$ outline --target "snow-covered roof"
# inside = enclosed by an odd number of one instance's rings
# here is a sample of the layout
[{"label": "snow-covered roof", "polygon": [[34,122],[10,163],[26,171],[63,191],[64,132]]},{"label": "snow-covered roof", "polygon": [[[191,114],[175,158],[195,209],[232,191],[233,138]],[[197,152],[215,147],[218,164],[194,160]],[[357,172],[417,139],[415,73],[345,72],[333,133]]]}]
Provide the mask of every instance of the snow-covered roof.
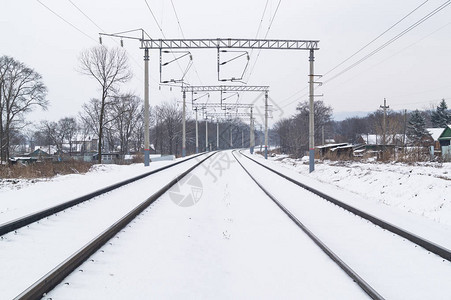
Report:
[{"label": "snow-covered roof", "polygon": [[438,139],[445,129],[446,128],[429,128],[425,129],[427,130],[433,139],[435,141],[439,140]]},{"label": "snow-covered roof", "polygon": [[347,143],[337,143],[335,144],[328,144],[320,146],[316,146],[317,149],[330,148],[332,148],[336,147],[343,146],[347,145]]},{"label": "snow-covered roof", "polygon": [[36,145],[35,147],[35,151],[40,149],[40,150],[45,152],[51,155],[52,155],[58,151],[58,148],[56,146],[52,145],[50,146],[50,150],[49,152],[49,147],[48,145],[44,146],[40,146]]},{"label": "snow-covered roof", "polygon": [[[383,137],[382,135],[370,134],[362,134],[361,137],[366,144],[369,145],[378,145],[382,144]],[[387,134],[385,138],[386,138],[386,144],[388,145],[393,144],[393,139],[403,140],[403,134],[394,134],[396,135],[391,134]]]}]

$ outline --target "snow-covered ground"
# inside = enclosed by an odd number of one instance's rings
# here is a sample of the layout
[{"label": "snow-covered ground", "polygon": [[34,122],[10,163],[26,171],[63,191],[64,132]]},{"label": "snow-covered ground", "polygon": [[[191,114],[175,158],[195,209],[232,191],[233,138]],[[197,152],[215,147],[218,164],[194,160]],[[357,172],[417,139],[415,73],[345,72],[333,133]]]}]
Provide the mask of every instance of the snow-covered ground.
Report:
[{"label": "snow-covered ground", "polygon": [[[241,158],[242,162],[254,177],[280,202],[356,272],[379,293],[387,299],[442,299],[447,295],[451,295],[451,287],[447,284],[451,276],[451,263],[436,255],[430,255],[426,250],[363,219],[297,186],[292,183],[247,159]],[[379,216],[385,217],[384,212],[378,212]]]},{"label": "snow-covered ground", "polygon": [[[112,245],[107,245],[78,269],[82,270],[69,275],[60,285],[46,296],[52,299],[342,299],[368,299],[365,293],[277,208],[251,180],[235,161],[213,157],[210,161],[211,170],[200,167],[191,172],[202,184],[202,193],[196,205],[186,206],[175,205],[173,194],[190,193],[190,181],[184,182],[164,195],[138,220],[112,240]],[[220,166],[214,162],[222,162]]]},{"label": "snow-covered ground", "polygon": [[89,193],[105,187],[159,168],[175,162],[176,161],[160,161],[156,162],[152,162],[149,167],[144,167],[143,164],[121,165],[105,164],[107,165],[94,165],[89,172],[82,174],[59,175],[52,178],[42,179],[0,179],[0,224],[36,211],[39,211],[44,209]]},{"label": "snow-covered ground", "polygon": [[285,167],[323,183],[335,186],[358,195],[367,200],[403,210],[432,220],[436,222],[451,226],[451,163],[420,163],[413,165],[398,163],[386,163],[338,162],[331,161],[317,162],[313,173],[309,174],[308,161],[300,159],[292,159],[283,154],[275,157],[270,157],[269,160],[276,162]]},{"label": "snow-covered ground", "polygon": [[[189,184],[183,182],[154,203],[148,210],[80,268],[47,296],[53,299],[146,298],[254,298],[363,299],[367,296],[285,216],[247,176],[232,157],[229,150],[218,154],[194,171]],[[398,164],[317,162],[315,172],[310,174],[304,160],[295,160],[282,156],[272,157],[266,161],[258,154],[253,157],[300,181],[350,204],[451,249],[451,198],[449,194],[451,179],[451,164],[435,165],[424,164],[416,166]],[[138,203],[142,194],[147,196],[171,177],[181,172],[180,167],[178,173],[155,181],[151,180],[129,188],[123,188],[116,197],[117,204],[111,205],[111,216],[104,215],[98,220],[86,211],[76,238],[60,235],[55,243],[47,232],[52,228],[62,228],[65,222],[76,228],[80,218],[68,216],[80,210],[101,205],[101,201],[84,204],[64,217],[52,217],[0,240],[0,269],[9,271],[3,273],[1,290],[11,297],[25,285],[9,284],[12,274],[19,278],[35,274],[50,270],[58,261],[79,247],[74,241],[84,243],[117,215],[121,213],[122,206]],[[51,179],[23,184],[5,183],[0,186],[0,224],[18,217],[82,195],[173,162],[155,162],[147,169],[140,164],[128,166],[100,165],[87,174],[59,176]],[[44,244],[50,245],[50,249],[66,249],[57,256],[50,251],[40,258],[34,256],[40,251],[48,251]],[[280,192],[298,195],[297,191],[290,191],[274,180],[270,183],[280,188]],[[428,286],[441,283],[433,278],[436,269],[430,268]],[[25,263],[26,268],[18,269],[8,256]],[[415,288],[410,291],[399,291],[400,300],[406,295],[415,296]],[[342,256],[352,258],[353,254],[342,248]],[[434,295],[440,298],[444,295],[438,290]],[[398,291],[396,285],[390,287],[392,292]],[[185,197],[186,193],[194,196],[189,199]],[[418,253],[419,249],[405,252]],[[264,181],[263,171],[259,176]],[[13,291],[8,289],[13,286],[17,288]],[[34,263],[29,260],[42,259]],[[319,226],[320,231],[328,228]]]}]

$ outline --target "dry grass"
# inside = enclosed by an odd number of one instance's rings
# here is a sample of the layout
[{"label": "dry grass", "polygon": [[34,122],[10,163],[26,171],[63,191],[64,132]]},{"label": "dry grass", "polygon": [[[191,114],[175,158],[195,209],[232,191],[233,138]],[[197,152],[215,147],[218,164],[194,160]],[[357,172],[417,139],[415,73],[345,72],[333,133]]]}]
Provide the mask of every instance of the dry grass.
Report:
[{"label": "dry grass", "polygon": [[86,173],[90,169],[93,164],[92,163],[82,162],[71,160],[72,161],[56,162],[50,162],[34,163],[30,165],[22,165],[0,166],[0,179],[5,178],[21,178],[25,179],[40,178],[49,178],[58,175],[73,174]]}]

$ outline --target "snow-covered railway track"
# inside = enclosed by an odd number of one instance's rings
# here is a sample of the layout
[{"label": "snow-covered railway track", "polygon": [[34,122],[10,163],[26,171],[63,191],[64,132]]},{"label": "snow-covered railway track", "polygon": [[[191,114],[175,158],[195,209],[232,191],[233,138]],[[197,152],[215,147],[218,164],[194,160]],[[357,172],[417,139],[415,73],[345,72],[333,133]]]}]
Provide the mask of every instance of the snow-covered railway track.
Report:
[{"label": "snow-covered railway track", "polygon": [[184,163],[205,154],[200,154],[188,158],[143,174],[134,177],[117,183],[76,198],[54,206],[46,208],[46,209],[29,214],[4,223],[0,225],[0,236],[4,235],[8,233],[31,224],[47,217],[53,215],[84,202],[117,189],[124,186],[150,176]]},{"label": "snow-covered railway track", "polygon": [[[106,201],[98,206],[85,209],[79,207],[64,213],[64,217],[47,218],[39,224],[33,224],[14,233],[10,233],[0,242],[4,244],[0,248],[0,264],[2,268],[0,291],[0,298],[5,299],[39,299],[55,286],[76,268],[125,227],[169,189],[190,172],[216,153],[206,154],[197,161],[171,169],[171,172],[159,172],[159,182],[152,181],[154,187],[150,188],[147,180],[136,181],[132,184],[102,196]],[[131,202],[127,208],[111,209],[111,200],[113,195]],[[106,212],[105,207],[109,207],[108,216],[101,216]],[[96,201],[88,204],[99,203],[102,201]],[[131,198],[139,198],[135,200]]]},{"label": "snow-covered railway track", "polygon": [[446,282],[451,278],[451,265],[449,258],[448,250],[436,245],[440,249],[442,258],[434,255],[417,245],[429,242],[420,240],[415,235],[413,241],[407,241],[406,232],[399,228],[403,235],[390,231],[390,226],[377,224],[385,222],[372,216],[365,218],[365,213],[355,210],[347,209],[346,204],[340,205],[331,200],[336,200],[331,197],[314,190],[246,156],[247,159],[237,159],[243,168],[269,197],[333,260],[371,297],[375,299],[381,299],[385,297],[389,299],[423,299],[427,298],[444,299],[451,294],[451,289]]},{"label": "snow-covered railway track", "polygon": [[342,208],[387,230],[406,239],[451,262],[451,250],[444,247],[406,230],[400,227],[394,225],[375,216],[358,209],[316,189],[306,185],[294,179],[271,168],[243,154],[241,154],[246,158],[274,173],[300,187],[307,190],[316,195]]}]

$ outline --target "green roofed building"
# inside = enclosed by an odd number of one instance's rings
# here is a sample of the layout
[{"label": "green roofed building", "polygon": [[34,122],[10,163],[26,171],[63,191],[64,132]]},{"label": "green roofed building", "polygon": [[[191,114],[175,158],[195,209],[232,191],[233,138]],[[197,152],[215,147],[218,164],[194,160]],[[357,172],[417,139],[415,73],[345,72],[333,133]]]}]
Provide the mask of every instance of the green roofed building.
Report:
[{"label": "green roofed building", "polygon": [[441,134],[439,138],[438,138],[441,147],[446,146],[450,146],[451,136],[451,125],[448,125]]}]

